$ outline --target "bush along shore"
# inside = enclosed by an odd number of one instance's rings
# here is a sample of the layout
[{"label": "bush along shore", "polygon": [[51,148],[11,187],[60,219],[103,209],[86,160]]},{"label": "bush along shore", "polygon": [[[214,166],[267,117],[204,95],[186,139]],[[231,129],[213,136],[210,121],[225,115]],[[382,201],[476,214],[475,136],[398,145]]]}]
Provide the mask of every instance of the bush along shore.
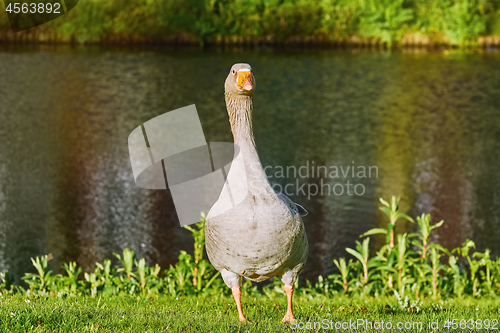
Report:
[{"label": "bush along shore", "polygon": [[357,46],[451,46],[455,47],[500,46],[500,0],[252,0],[248,1],[230,0],[151,0],[111,1],[88,0],[82,1],[66,15],[38,27],[16,33],[11,33],[6,11],[0,6],[0,42],[57,42],[80,43],[123,44],[148,43],[205,45],[210,44],[238,45],[279,44]]},{"label": "bush along shore", "polygon": [[[368,299],[374,297],[395,297],[408,308],[412,308],[424,300],[434,301],[457,298],[497,298],[500,294],[500,258],[492,258],[489,250],[476,253],[474,241],[466,240],[461,247],[449,251],[438,244],[429,242],[432,231],[442,226],[444,221],[432,223],[430,215],[423,214],[415,220],[399,211],[399,198],[392,197],[390,202],[380,199],[381,209],[387,217],[387,228],[376,228],[363,233],[361,241],[356,241],[355,248],[346,248],[346,254],[352,255],[351,260],[344,257],[333,260],[339,272],[326,277],[319,276],[314,284],[309,281],[297,285],[297,295],[306,297],[317,296]],[[194,240],[193,256],[182,250],[176,264],[163,271],[159,265],[147,266],[144,258],[136,259],[134,250],[124,249],[122,254],[115,254],[121,264],[115,267],[109,259],[96,263],[95,271],[83,273],[81,268],[74,262],[63,264],[64,274],[53,274],[47,265],[52,256],[46,255],[31,259],[37,272],[27,274],[22,278],[28,285],[27,289],[15,284],[12,276],[7,272],[0,274],[2,295],[20,294],[29,297],[59,297],[116,295],[121,296],[164,296],[172,298],[190,296],[230,295],[230,289],[225,286],[221,278],[204,256],[204,221],[193,227],[185,226],[192,233]],[[243,290],[246,294],[272,297],[283,293],[281,281],[276,277],[273,282],[260,289],[249,281],[244,282]],[[375,256],[370,255],[370,235],[385,234],[386,243],[376,252]],[[415,223],[419,232],[396,234],[395,228],[397,223]]]}]

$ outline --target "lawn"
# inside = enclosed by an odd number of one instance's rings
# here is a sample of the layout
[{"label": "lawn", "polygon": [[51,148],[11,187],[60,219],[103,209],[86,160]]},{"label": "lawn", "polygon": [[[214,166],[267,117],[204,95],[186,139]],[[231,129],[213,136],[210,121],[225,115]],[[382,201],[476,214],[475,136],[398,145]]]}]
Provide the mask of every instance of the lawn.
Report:
[{"label": "lawn", "polygon": [[[195,332],[262,332],[309,331],[307,321],[312,326],[316,322],[321,323],[321,328],[316,324],[316,331],[337,331],[335,325],[343,332],[361,332],[376,331],[370,329],[370,325],[387,327],[390,322],[394,330],[405,332],[426,332],[455,331],[472,332],[485,331],[484,326],[499,328],[498,321],[500,316],[498,298],[483,298],[479,300],[473,298],[440,300],[421,303],[417,306],[410,304],[403,307],[404,299],[399,303],[396,297],[369,298],[365,300],[341,296],[328,298],[320,294],[294,297],[297,322],[293,324],[280,323],[286,307],[286,297],[251,296],[245,295],[243,301],[244,311],[251,323],[239,323],[234,302],[231,296],[193,296],[173,298],[160,295],[151,297],[113,296],[40,297],[36,296],[27,298],[20,293],[12,296],[2,295],[0,311],[2,332]],[[448,329],[444,327],[447,320],[450,320]],[[410,329],[404,329],[405,324],[414,327]],[[398,322],[402,325],[403,329],[397,329]],[[418,329],[418,323],[422,323],[422,328]],[[433,323],[430,329],[429,322]],[[460,325],[466,329],[461,330]]]},{"label": "lawn", "polygon": [[[134,251],[125,248],[122,254],[114,254],[119,261],[115,266],[108,258],[102,263],[97,262],[94,272],[82,274],[82,269],[74,261],[63,265],[65,273],[53,275],[48,265],[51,255],[31,259],[37,273],[26,273],[23,279],[29,286],[16,285],[13,277],[6,272],[0,274],[1,332],[159,332],[163,331],[176,332],[279,332],[297,330],[358,332],[381,331],[432,332],[455,331],[474,332],[499,329],[500,307],[500,258],[492,259],[490,251],[470,253],[475,247],[474,241],[466,240],[462,247],[450,251],[437,244],[428,242],[431,231],[443,225],[443,221],[432,223],[430,214],[417,217],[419,233],[395,234],[394,229],[397,219],[415,222],[411,217],[399,212],[399,198],[392,197],[391,203],[381,199],[381,208],[390,220],[386,229],[374,228],[365,233],[363,242],[356,241],[356,249],[345,248],[356,260],[341,258],[334,260],[339,272],[324,278],[320,275],[314,284],[307,280],[296,283],[294,298],[296,321],[287,324],[280,322],[286,310],[286,298],[281,280],[276,277],[270,284],[258,286],[247,280],[242,286],[244,311],[250,323],[239,324],[235,302],[218,274],[204,257],[204,223],[200,221],[195,228],[187,227],[192,233],[194,241],[194,255],[181,251],[178,262],[162,273],[159,265],[147,266],[144,258],[136,260]],[[369,235],[384,234],[387,242],[374,256],[370,257]]]}]

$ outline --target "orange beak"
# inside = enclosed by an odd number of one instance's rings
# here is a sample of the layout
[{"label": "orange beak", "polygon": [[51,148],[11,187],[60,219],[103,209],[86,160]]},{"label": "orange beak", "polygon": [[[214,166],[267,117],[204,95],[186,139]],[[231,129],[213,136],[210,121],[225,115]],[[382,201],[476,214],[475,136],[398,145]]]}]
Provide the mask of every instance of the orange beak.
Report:
[{"label": "orange beak", "polygon": [[238,73],[236,85],[240,90],[244,90],[249,91],[253,89],[252,79],[251,72],[250,70],[243,69],[238,71]]}]

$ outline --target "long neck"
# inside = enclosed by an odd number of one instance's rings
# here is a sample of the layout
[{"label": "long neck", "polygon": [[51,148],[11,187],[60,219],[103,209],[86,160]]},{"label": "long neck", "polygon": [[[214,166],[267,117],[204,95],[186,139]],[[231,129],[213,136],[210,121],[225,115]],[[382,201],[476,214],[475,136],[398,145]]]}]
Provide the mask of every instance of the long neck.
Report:
[{"label": "long neck", "polygon": [[234,98],[226,93],[226,104],[230,118],[231,128],[234,138],[234,143],[238,146],[243,157],[245,166],[243,170],[235,169],[235,175],[239,172],[245,172],[249,187],[249,191],[255,193],[261,193],[261,196],[276,197],[265,174],[256,149],[255,144],[252,127],[252,108],[253,110],[252,98],[248,96],[238,96]]},{"label": "long neck", "polygon": [[226,93],[225,98],[229,116],[230,118],[230,122],[235,144],[239,145],[246,148],[255,148],[255,144],[252,126],[252,118],[253,102],[251,96],[239,96],[235,98]]}]

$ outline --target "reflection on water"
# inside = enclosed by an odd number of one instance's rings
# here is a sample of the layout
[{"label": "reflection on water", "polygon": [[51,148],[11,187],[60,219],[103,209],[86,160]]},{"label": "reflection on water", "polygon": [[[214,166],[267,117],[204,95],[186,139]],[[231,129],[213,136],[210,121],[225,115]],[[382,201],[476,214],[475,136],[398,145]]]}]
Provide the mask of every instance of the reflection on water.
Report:
[{"label": "reflection on water", "polygon": [[[151,263],[158,262],[165,268],[175,261],[180,249],[191,249],[190,233],[180,228],[169,191],[139,189],[134,183],[127,148],[128,134],[140,124],[160,114],[196,103],[207,141],[220,142],[232,140],[223,97],[223,83],[231,64],[245,60],[252,65],[258,84],[255,98],[254,125],[257,147],[262,161],[276,186],[287,186],[294,199],[311,212],[305,219],[311,253],[305,271],[308,278],[333,271],[332,258],[346,255],[344,248],[353,245],[359,234],[372,227],[384,226],[383,216],[377,210],[379,196],[402,195],[401,208],[414,216],[428,211],[436,221],[444,219],[446,224],[437,231],[433,240],[454,248],[467,238],[474,238],[480,250],[489,247],[495,255],[500,255],[500,177],[498,172],[500,143],[500,71],[498,54],[430,53],[415,54],[326,51],[272,51],[102,50],[91,48],[59,48],[47,50],[11,50],[0,53],[0,271],[9,270],[18,277],[31,267],[30,257],[52,252],[55,258],[51,263],[55,269],[64,261],[75,260],[89,271],[93,265],[126,247],[135,249]],[[329,176],[304,175],[306,165],[328,167]],[[347,182],[362,185],[363,195],[353,194],[353,185],[348,193]],[[378,169],[370,177],[356,172],[370,165]],[[338,193],[312,194],[327,185]],[[293,173],[275,174],[279,168],[304,172],[294,177]],[[415,226],[402,224],[400,230],[409,230]]]}]

